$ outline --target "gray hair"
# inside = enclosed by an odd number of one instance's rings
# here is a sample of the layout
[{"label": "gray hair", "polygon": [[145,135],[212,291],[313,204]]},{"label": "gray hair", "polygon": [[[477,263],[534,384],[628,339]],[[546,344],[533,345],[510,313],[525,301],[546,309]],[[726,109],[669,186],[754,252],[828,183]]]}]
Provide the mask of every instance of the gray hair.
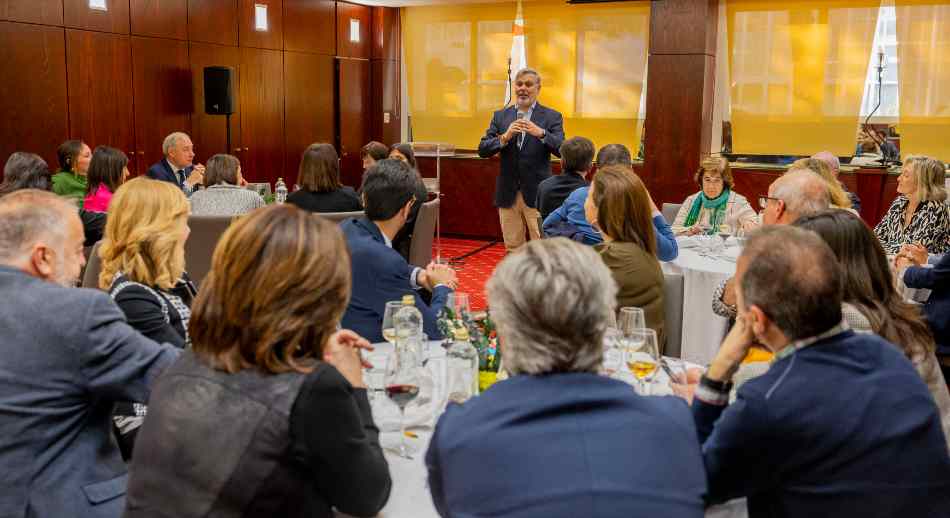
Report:
[{"label": "gray hair", "polygon": [[172,148],[176,146],[179,140],[186,138],[190,139],[189,135],[183,132],[174,132],[165,137],[163,144],[163,154],[167,156]]},{"label": "gray hair", "polygon": [[539,87],[542,83],[542,78],[539,72],[532,68],[527,67],[521,69],[516,72],[514,79],[516,82],[520,78],[525,75],[533,75],[536,77]]},{"label": "gray hair", "polygon": [[560,372],[596,372],[602,364],[604,334],[612,319],[617,287],[610,272],[593,248],[563,238],[531,241],[501,262],[486,285],[492,317],[495,321],[502,344],[505,367],[510,373],[535,375]]},{"label": "gray hair", "polygon": [[841,309],[843,289],[839,263],[829,245],[814,232],[788,225],[768,225],[754,232],[750,237],[739,259],[739,270],[747,266],[740,276],[744,309],[757,305],[790,341],[817,335],[840,323],[842,319]]},{"label": "gray hair", "polygon": [[785,204],[786,210],[798,217],[810,216],[829,209],[831,205],[831,196],[827,183],[818,174],[809,170],[795,170],[784,175],[773,183],[769,196],[782,200]]},{"label": "gray hair", "polygon": [[23,189],[4,196],[0,199],[0,263],[8,263],[21,259],[38,241],[49,240],[51,246],[61,247],[66,237],[66,226],[64,220],[77,211],[76,207],[68,201],[50,192],[33,189]]}]

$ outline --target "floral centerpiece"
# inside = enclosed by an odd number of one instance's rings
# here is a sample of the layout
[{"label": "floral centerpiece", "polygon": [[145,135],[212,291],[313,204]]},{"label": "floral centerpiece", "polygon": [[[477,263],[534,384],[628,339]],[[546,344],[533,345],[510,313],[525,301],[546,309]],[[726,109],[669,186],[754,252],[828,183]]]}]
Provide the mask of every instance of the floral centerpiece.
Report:
[{"label": "floral centerpiece", "polygon": [[[488,311],[481,315],[474,315],[468,311],[456,312],[452,308],[444,307],[437,322],[440,331],[445,338],[444,346],[448,346],[451,342],[455,329],[463,327],[467,329],[471,344],[476,348],[479,360],[479,390],[484,391],[498,380],[502,358],[496,329]],[[502,372],[502,380],[505,374]]]}]

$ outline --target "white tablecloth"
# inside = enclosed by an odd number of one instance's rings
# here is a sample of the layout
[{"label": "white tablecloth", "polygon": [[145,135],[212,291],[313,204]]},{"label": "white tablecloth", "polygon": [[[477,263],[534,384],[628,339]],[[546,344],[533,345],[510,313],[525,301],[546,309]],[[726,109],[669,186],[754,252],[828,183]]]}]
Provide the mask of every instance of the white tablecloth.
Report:
[{"label": "white tablecloth", "polygon": [[[428,347],[428,359],[426,367],[432,375],[432,383],[422,383],[419,397],[406,408],[407,428],[419,437],[406,439],[416,450],[411,459],[405,459],[386,451],[393,484],[389,500],[378,516],[382,518],[438,518],[428,487],[424,457],[437,416],[441,414],[446,404],[446,372],[445,352],[438,342],[429,342]],[[399,409],[382,393],[373,394],[371,402],[374,418],[381,431],[381,444],[385,448],[399,444]],[[706,512],[706,518],[747,518],[745,500],[737,500],[724,505],[711,508]],[[665,391],[668,378],[661,370],[654,384],[656,393]],[[391,352],[393,347],[389,344],[374,344],[377,353]]]},{"label": "white tablecloth", "polygon": [[739,255],[740,248],[731,240],[722,255],[730,259],[706,257],[699,255],[692,238],[679,237],[677,241],[680,247],[677,259],[668,263],[661,263],[666,272],[682,273],[684,277],[683,316],[681,358],[703,365],[710,363],[717,351],[728,325],[727,319],[718,316],[710,309],[713,293],[720,282],[734,275],[736,268],[735,258]]}]

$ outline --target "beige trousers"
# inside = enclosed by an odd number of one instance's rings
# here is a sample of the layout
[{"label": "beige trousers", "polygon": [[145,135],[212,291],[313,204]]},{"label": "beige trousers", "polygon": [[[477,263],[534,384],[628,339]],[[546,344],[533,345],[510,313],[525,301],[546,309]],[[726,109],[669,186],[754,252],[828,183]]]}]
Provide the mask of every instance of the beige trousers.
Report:
[{"label": "beige trousers", "polygon": [[538,210],[527,206],[520,190],[516,196],[515,202],[510,208],[499,208],[499,214],[505,246],[509,253],[514,251],[526,242],[526,231],[530,240],[541,239],[539,224],[540,214]]}]

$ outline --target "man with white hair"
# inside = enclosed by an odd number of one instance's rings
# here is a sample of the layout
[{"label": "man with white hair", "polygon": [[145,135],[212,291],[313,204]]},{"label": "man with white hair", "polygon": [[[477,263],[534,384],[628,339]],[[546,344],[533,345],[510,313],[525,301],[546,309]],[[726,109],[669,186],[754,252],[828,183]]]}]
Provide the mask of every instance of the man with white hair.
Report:
[{"label": "man with white hair", "polygon": [[187,196],[195,190],[197,185],[203,183],[205,168],[202,164],[192,165],[195,155],[193,142],[188,135],[182,132],[175,132],[168,135],[163,142],[163,153],[165,158],[150,167],[147,173],[148,177],[157,180],[170,182],[179,186]]},{"label": "man with white hair", "polygon": [[178,357],[174,346],[156,344],[128,326],[121,311],[104,291],[73,288],[83,265],[83,226],[72,203],[49,192],[27,189],[0,197],[0,329],[3,335],[0,346],[0,467],[0,516],[72,516],[118,518],[123,513],[127,471],[112,433],[112,409],[117,400],[146,402],[153,380]]},{"label": "man with white hair", "polygon": [[838,179],[840,172],[840,159],[830,151],[822,151],[812,156],[812,157],[825,163],[830,167],[836,179],[851,201],[852,209],[859,213],[860,213],[861,204],[860,199],[856,193],[849,191],[846,185]]}]

